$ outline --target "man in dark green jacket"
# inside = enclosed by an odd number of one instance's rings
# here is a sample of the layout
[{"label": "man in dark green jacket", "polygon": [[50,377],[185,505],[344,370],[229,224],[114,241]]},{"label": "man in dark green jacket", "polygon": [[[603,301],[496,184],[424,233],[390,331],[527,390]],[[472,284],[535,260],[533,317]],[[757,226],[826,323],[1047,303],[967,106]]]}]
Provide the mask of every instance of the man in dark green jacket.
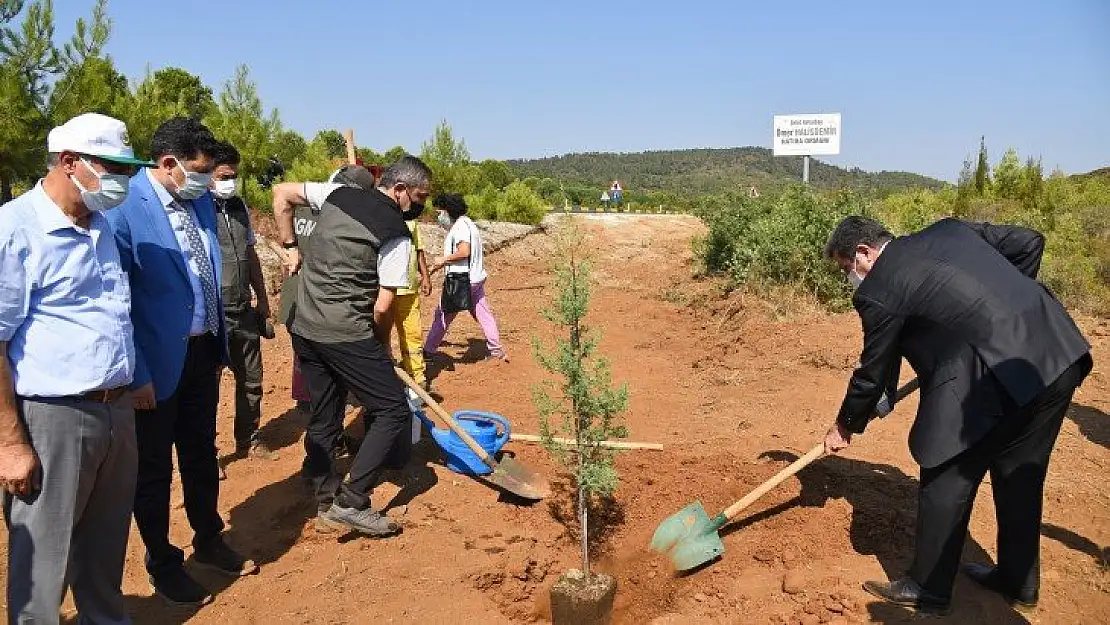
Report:
[{"label": "man in dark green jacket", "polygon": [[[222,253],[222,293],[229,338],[229,349],[236,390],[234,433],[236,444],[236,456],[276,460],[278,455],[259,440],[263,372],[260,337],[273,338],[270,306],[259,259],[255,250],[255,236],[245,202],[238,196],[237,179],[240,156],[235,147],[222,142],[215,158],[216,165],[211,186],[217,212],[216,229]],[[252,306],[252,292],[258,303]]]}]

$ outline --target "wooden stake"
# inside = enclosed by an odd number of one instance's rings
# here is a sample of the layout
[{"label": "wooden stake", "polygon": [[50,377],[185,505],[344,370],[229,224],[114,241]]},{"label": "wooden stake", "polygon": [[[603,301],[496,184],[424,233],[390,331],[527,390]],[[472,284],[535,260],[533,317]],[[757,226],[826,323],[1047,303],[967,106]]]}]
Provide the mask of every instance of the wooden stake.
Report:
[{"label": "wooden stake", "polygon": [[354,138],[354,133],[352,129],[348,129],[344,134],[347,152],[348,162],[352,165],[356,164],[357,160]]},{"label": "wooden stake", "polygon": [[[648,450],[654,450],[658,451],[663,450],[663,445],[654,443],[616,441],[607,441],[600,442],[600,446],[608,448],[617,449],[635,450],[639,449]],[[535,435],[512,433],[510,438],[514,441],[533,443],[542,443],[542,436]],[[555,437],[554,442],[561,445],[567,445],[572,446],[576,443],[571,439]]]}]

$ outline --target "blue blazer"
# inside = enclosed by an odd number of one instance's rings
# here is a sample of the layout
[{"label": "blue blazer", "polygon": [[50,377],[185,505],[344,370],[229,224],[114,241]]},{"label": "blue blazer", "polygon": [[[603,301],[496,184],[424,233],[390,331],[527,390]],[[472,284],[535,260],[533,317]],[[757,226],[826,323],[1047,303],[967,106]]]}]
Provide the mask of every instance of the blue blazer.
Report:
[{"label": "blue blazer", "polygon": [[[129,274],[136,355],[136,366],[132,389],[152,382],[158,402],[169,398],[176,390],[183,370],[194,306],[194,292],[188,276],[185,256],[178,243],[163,204],[156,194],[145,171],[141,171],[130,180],[130,190],[125,202],[107,213],[119,250],[122,269]],[[207,236],[216,282],[216,293],[219,298],[221,255],[215,228],[215,211],[211,193],[192,202],[201,236]],[[222,361],[228,365],[227,338],[224,316],[219,314],[219,339],[223,347]],[[220,300],[218,310],[222,312],[224,306]]]}]

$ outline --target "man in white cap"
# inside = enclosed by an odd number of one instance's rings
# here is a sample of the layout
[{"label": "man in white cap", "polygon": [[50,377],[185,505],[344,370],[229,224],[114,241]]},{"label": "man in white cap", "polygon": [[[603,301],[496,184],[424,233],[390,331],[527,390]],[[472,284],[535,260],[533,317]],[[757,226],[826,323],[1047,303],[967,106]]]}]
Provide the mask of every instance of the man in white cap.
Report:
[{"label": "man in white cap", "polygon": [[10,622],[56,623],[67,583],[71,587],[81,623],[128,623],[121,586],[137,467],[134,412],[128,386],[134,377],[135,355],[130,310],[130,289],[108,221],[102,212],[119,205],[128,194],[128,175],[138,166],[152,165],[134,157],[124,122],[93,113],[81,115],[52,130],[48,136],[48,173],[33,189],[0,208],[0,487],[9,531],[7,605]]}]

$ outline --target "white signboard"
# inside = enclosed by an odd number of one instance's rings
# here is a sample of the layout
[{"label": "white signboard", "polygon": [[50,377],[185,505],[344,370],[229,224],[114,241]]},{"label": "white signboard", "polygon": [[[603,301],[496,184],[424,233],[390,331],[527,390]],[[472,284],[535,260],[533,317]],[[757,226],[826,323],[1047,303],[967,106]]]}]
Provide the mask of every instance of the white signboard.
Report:
[{"label": "white signboard", "polygon": [[836,155],[840,153],[841,129],[841,113],[823,114],[775,115],[773,123],[773,152],[775,156],[809,156]]}]

